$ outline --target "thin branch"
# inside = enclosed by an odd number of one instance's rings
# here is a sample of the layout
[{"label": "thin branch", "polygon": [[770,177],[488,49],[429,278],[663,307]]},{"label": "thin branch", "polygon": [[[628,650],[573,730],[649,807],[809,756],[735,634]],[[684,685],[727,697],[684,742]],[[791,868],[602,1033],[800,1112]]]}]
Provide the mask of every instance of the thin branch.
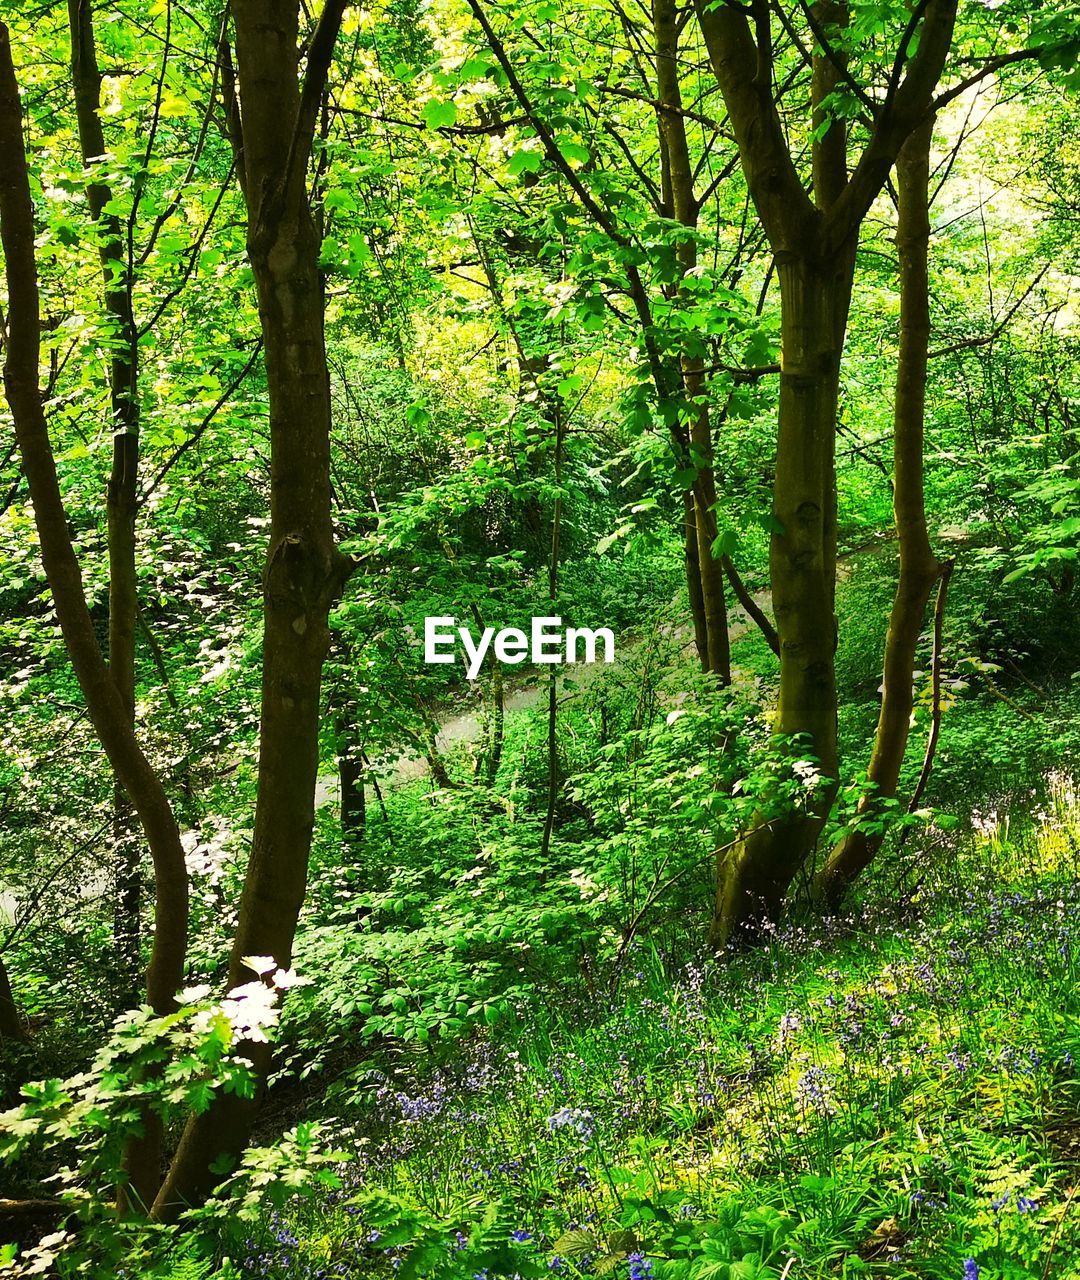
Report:
[{"label": "thin branch", "polygon": [[933,109],[937,111],[986,78],[1007,66],[1022,62],[1035,60],[1045,56],[1046,50],[1045,46],[1027,49],[1015,50],[1007,54],[997,56],[986,60],[980,69],[937,97],[933,103]]},{"label": "thin branch", "polygon": [[187,249],[187,261],[177,284],[165,295],[152,314],[137,330],[135,334],[136,343],[152,331],[162,316],[175,299],[182,293],[194,271],[202,245],[206,238],[224,198],[231,186],[233,166],[230,170],[196,239]]},{"label": "thin branch", "polygon": [[249,358],[241,370],[207,413],[193,433],[178,448],[172,457],[161,468],[148,488],[138,501],[138,508],[144,506],[168,473],[188,450],[194,446],[205,432],[219,411],[235,392],[250,372],[262,350],[261,336],[256,342]]},{"label": "thin branch", "polygon": [[879,111],[879,107],[855,79],[845,61],[836,51],[813,12],[811,5],[804,0],[799,0],[800,7],[820,49],[846,87],[867,110],[871,121],[875,120]]},{"label": "thin branch", "polygon": [[734,141],[732,134],[713,118],[690,108],[663,103],[657,98],[616,86],[610,85],[601,88],[601,94],[607,94],[638,102],[650,106],[653,110],[681,116],[701,124],[730,141]]},{"label": "thin branch", "polygon": [[1040,270],[991,332],[985,335],[959,340],[944,347],[936,349],[928,354],[928,360],[992,344],[1007,329],[1013,318],[1047,273],[1050,267],[1048,262]]},{"label": "thin branch", "polygon": [[778,634],[773,624],[750,593],[730,557],[724,554],[721,558],[721,564],[734,593],[744,610],[759,628],[774,655],[780,657],[780,644]]},{"label": "thin branch", "polygon": [[348,0],[326,0],[310,43],[297,117],[282,181],[283,190],[287,190],[295,174],[304,175],[310,157],[321,100],[325,89],[335,46]]},{"label": "thin branch", "polygon": [[932,718],[920,776],[908,806],[908,813],[914,813],[922,798],[929,780],[940,732],[942,716],[941,697],[941,663],[944,617],[949,583],[955,564],[955,559],[949,559],[940,566],[939,585],[934,616],[932,659]]}]

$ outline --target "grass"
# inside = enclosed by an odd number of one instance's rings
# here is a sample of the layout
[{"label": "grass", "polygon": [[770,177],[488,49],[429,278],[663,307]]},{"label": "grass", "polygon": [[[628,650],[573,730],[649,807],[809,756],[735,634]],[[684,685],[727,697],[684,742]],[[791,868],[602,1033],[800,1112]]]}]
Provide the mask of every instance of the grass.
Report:
[{"label": "grass", "polygon": [[1080,1138],[1080,1030],[1077,1015],[1080,800],[1068,779],[1056,778],[1045,808],[1018,821],[986,813],[936,854],[909,845],[921,887],[902,902],[891,901],[887,867],[857,918],[791,927],[763,953],[720,965],[641,947],[619,991],[598,996],[590,1016],[569,1018],[538,1001],[512,1024],[441,1063],[431,1047],[355,1073],[337,1091],[331,1128],[344,1151],[339,1190],[294,1202],[231,1247],[234,1270],[251,1277],[596,1275],[800,1280],[869,1275],[940,1280],[1063,1280],[1080,1274],[1080,1212],[1071,1209]]}]

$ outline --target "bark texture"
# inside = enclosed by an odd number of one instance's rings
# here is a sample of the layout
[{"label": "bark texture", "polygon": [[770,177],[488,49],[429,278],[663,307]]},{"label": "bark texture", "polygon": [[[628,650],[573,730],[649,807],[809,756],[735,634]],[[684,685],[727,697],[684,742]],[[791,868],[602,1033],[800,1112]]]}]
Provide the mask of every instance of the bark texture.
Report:
[{"label": "bark texture", "polygon": [[[343,0],[328,0],[309,45],[303,86],[299,74],[299,6],[296,0],[232,0],[230,11],[234,22],[248,213],[248,251],[257,290],[269,392],[271,449],[271,529],[264,579],[264,636],[258,791],[252,846],[229,964],[230,987],[252,979],[244,958],[255,955],[271,956],[282,968],[289,965],[297,920],[305,896],[317,773],[322,668],[329,644],[328,614],[352,566],[336,549],[331,519],[329,382],[324,337],[324,290],[318,263],[320,244],[307,193],[307,169],[320,100],[344,6]],[[206,1197],[218,1177],[210,1168],[222,1157],[234,1161],[246,1145],[259,1099],[219,1096],[207,1112],[190,1118],[153,1211],[165,1221]],[[261,1084],[270,1066],[267,1045],[243,1045]]]},{"label": "bark texture", "polygon": [[[942,571],[929,541],[925,508],[923,467],[926,387],[930,330],[928,259],[930,150],[934,119],[928,116],[904,144],[896,165],[898,201],[897,245],[900,270],[901,308],[899,348],[894,407],[894,520],[898,538],[900,570],[886,636],[882,700],[867,776],[871,787],[858,806],[858,817],[864,825],[882,816],[881,801],[895,797],[908,742],[913,704],[913,678],[917,648],[931,591]],[[839,905],[850,885],[872,860],[884,839],[880,826],[871,832],[863,825],[852,831],[832,850],[816,881],[817,894],[830,909]]]}]

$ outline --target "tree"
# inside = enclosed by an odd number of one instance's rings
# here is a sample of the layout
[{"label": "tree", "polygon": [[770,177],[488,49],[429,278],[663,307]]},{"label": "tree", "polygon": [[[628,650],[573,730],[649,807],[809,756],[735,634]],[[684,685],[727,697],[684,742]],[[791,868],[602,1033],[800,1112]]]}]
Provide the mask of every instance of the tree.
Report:
[{"label": "tree", "polygon": [[[670,321],[672,313],[711,303],[707,290],[720,281],[696,282],[698,218],[708,199],[715,199],[735,167],[725,163],[702,191],[695,190],[696,179],[712,149],[713,138],[695,164],[687,139],[679,69],[679,26],[674,9],[662,2],[654,6],[651,24],[635,25],[621,8],[618,19],[634,48],[652,46],[652,64],[647,73],[642,62],[634,60],[642,90],[615,90],[651,108],[659,145],[657,170],[637,161],[628,142],[610,120],[604,119],[603,130],[614,142],[613,169],[629,158],[631,193],[609,190],[606,175],[590,166],[576,169],[568,157],[581,145],[564,136],[565,111],[548,120],[538,104],[543,90],[532,91],[523,77],[531,54],[513,52],[496,32],[486,9],[476,0],[468,2],[517,102],[540,142],[551,169],[563,179],[593,226],[584,239],[607,242],[602,256],[592,245],[586,255],[615,263],[637,327],[658,420],[669,434],[674,465],[684,489],[681,517],[687,587],[696,644],[703,668],[728,685],[731,679],[725,575],[738,599],[773,644],[772,627],[744,586],[731,559],[719,546],[710,381],[705,357],[719,345],[716,332]],[[737,248],[729,268],[735,278],[755,253],[753,236]],[[671,221],[686,229],[673,246],[669,237]],[[726,367],[724,373],[747,377],[745,369]],[[714,309],[725,311],[722,287]],[[725,321],[734,319],[729,302]],[[685,287],[698,282],[698,294]]]},{"label": "tree", "polygon": [[[86,197],[98,234],[98,251],[102,273],[102,305],[107,321],[109,400],[112,460],[106,499],[109,559],[108,666],[134,724],[136,639],[138,607],[135,544],[139,462],[139,339],[133,310],[133,259],[120,217],[112,211],[114,196],[106,177],[108,157],[100,115],[101,77],[97,63],[92,8],[88,0],[68,0],[68,19],[71,42],[71,73],[82,162],[87,176]],[[113,834],[117,857],[114,917],[117,950],[128,1000],[136,996],[140,951],[140,916],[141,894],[138,846],[129,829],[129,815],[122,790],[117,788]],[[127,220],[127,234],[132,236],[138,202]]]},{"label": "tree", "polygon": [[[950,46],[957,8],[955,0],[931,0],[916,7],[900,39],[882,99],[874,102],[850,74],[843,42],[850,15],[846,4],[818,4],[810,13],[815,44],[810,108],[812,115],[812,196],[805,191],[775,103],[772,10],[765,0],[757,0],[749,7],[698,2],[697,11],[711,63],[727,107],[750,192],[776,258],[782,309],[782,353],[770,568],[781,668],[775,729],[796,754],[810,754],[825,782],[812,806],[761,822],[726,855],[720,867],[711,935],[715,947],[756,940],[777,920],[791,881],[812,850],[828,808],[838,771],[834,601],[836,576],[835,442],[841,360],[861,225],[907,137],[928,112]],[[871,113],[866,144],[849,176],[848,127],[839,108],[847,93]]]},{"label": "tree", "polygon": [[[321,676],[329,644],[328,614],[354,564],[336,548],[331,512],[329,378],[325,348],[323,282],[319,264],[320,244],[308,192],[307,171],[334,46],[345,7],[344,0],[327,0],[308,44],[305,74],[300,79],[299,0],[232,0],[240,106],[237,162],[248,204],[248,252],[258,294],[270,400],[271,520],[263,590],[263,655],[258,796],[252,845],[229,966],[230,985],[245,981],[248,956],[272,956],[279,968],[288,968],[297,920],[304,900],[318,764]],[[209,1193],[225,1159],[234,1159],[246,1145],[257,1101],[227,1094],[189,1121],[154,1207],[155,1216],[168,1221]],[[265,1081],[270,1059],[269,1045],[246,1046],[258,1076]]]},{"label": "tree", "polygon": [[[7,27],[0,23],[0,225],[8,290],[8,308],[4,383],[23,466],[32,497],[41,555],[65,645],[96,733],[143,826],[154,863],[157,899],[156,926],[146,984],[147,1000],[158,1013],[171,1010],[182,979],[187,940],[188,886],[184,854],[173,810],[159,778],[143,752],[122,695],[101,654],[87,604],[80,565],[74,551],[43,410],[39,381],[41,320],[35,254],[35,229],[22,129],[22,112]],[[160,1152],[160,1135],[149,1122],[129,1154],[130,1195],[135,1204],[149,1205],[156,1181]]]},{"label": "tree", "polygon": [[900,269],[901,315],[894,409],[893,498],[900,565],[899,578],[886,636],[881,708],[867,774],[870,787],[860,802],[855,825],[831,852],[817,879],[817,888],[828,907],[837,906],[847,888],[872,860],[884,837],[884,802],[894,799],[911,728],[915,658],[929,597],[943,570],[932,549],[927,530],[924,488],[924,435],[930,323],[928,252],[930,237],[929,203],[930,153],[935,118],[931,112],[902,146],[896,165],[898,212],[896,239]]}]

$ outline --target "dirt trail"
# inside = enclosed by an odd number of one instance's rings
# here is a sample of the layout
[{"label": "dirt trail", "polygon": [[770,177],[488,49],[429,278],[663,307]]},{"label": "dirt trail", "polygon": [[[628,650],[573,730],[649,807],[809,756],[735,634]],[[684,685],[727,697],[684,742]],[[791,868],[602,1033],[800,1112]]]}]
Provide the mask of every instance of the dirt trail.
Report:
[{"label": "dirt trail", "polygon": [[[442,754],[458,745],[479,741],[482,731],[480,707],[475,707],[456,714],[452,712],[441,720],[435,743]],[[392,787],[429,775],[427,760],[411,751],[399,755],[382,781],[384,786]],[[530,685],[506,691],[504,698],[504,715],[508,716],[533,709],[545,694],[546,686],[538,680]],[[339,788],[336,774],[319,775],[316,788],[316,809],[338,803]],[[601,674],[615,670],[622,664],[618,656],[612,665],[601,663],[576,666],[573,677],[580,690]],[[755,624],[739,605],[733,604],[730,618],[729,635],[733,645],[754,629]],[[759,592],[754,598],[759,607],[767,612],[770,601],[769,592]],[[642,640],[630,640],[623,645],[623,653],[634,650]],[[678,628],[674,635],[682,635],[690,642],[689,628]]]}]

